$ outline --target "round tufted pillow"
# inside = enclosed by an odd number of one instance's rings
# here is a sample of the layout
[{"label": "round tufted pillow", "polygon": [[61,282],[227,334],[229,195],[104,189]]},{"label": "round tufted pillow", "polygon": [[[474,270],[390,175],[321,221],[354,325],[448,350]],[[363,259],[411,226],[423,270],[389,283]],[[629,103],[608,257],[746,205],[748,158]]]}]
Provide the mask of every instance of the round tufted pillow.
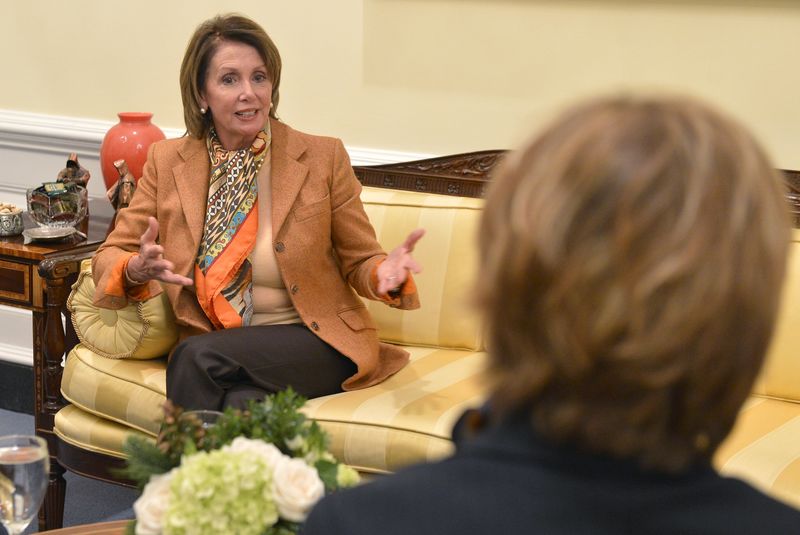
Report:
[{"label": "round tufted pillow", "polygon": [[144,302],[131,302],[123,308],[116,310],[99,308],[92,303],[95,289],[90,266],[85,263],[67,301],[67,307],[70,312],[73,325],[80,341],[93,352],[104,357],[114,359],[150,359],[165,356],[177,342],[178,336],[173,313],[165,292]]}]

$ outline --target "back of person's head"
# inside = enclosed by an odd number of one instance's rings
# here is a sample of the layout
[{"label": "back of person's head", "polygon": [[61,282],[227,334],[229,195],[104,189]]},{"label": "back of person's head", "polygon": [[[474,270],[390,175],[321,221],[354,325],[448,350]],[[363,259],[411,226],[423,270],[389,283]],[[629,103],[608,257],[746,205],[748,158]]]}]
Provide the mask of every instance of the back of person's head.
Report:
[{"label": "back of person's head", "polygon": [[275,118],[279,102],[279,91],[282,63],[278,49],[264,29],[256,22],[244,16],[236,14],[223,14],[211,18],[201,23],[196,29],[187,46],[180,70],[180,83],[184,112],[184,119],[188,134],[193,137],[204,138],[212,124],[210,114],[203,114],[200,110],[201,92],[204,88],[208,66],[222,41],[242,43],[251,46],[258,52],[262,59],[272,82],[272,88],[270,116]]},{"label": "back of person's head", "polygon": [[708,458],[727,435],[763,361],[776,314],[789,239],[789,221],[782,180],[757,142],[741,125],[704,104],[689,98],[605,98],[571,109],[523,149],[508,156],[489,190],[479,238],[481,262],[478,295],[488,323],[491,370],[496,382],[492,402],[501,413],[528,410],[535,430],[549,440],[568,443],[588,451],[635,460],[647,468],[677,472],[698,460]]}]

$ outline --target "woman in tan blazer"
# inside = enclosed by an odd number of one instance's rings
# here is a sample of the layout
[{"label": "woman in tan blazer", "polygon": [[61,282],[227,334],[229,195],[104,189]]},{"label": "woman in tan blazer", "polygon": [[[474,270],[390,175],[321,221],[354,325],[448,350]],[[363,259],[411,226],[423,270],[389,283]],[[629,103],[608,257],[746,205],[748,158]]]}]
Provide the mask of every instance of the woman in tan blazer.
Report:
[{"label": "woman in tan blazer", "polygon": [[375,325],[358,296],[385,301],[389,306],[411,309],[420,306],[411,272],[421,270],[410,254],[423,231],[413,231],[404,243],[387,255],[378,244],[359,197],[361,189],[341,140],[299,133],[276,119],[281,62],[276,48],[262,28],[247,18],[229,15],[216,17],[200,25],[189,43],[180,72],[187,136],[153,144],[131,205],[118,214],[116,227],[92,260],[97,289],[95,304],[120,309],[130,300],[145,300],[165,290],[176,315],[181,341],[171,354],[167,375],[167,397],[185,408],[243,407],[250,400],[289,386],[309,397],[374,385],[404,367],[409,355],[404,350],[379,342]]}]

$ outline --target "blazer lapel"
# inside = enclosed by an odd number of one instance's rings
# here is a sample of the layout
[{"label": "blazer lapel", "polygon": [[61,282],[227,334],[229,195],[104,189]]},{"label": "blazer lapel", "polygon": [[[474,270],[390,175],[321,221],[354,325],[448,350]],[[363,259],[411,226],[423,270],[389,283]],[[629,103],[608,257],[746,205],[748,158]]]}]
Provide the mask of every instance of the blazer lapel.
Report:
[{"label": "blazer lapel", "polygon": [[207,198],[209,185],[210,163],[204,140],[188,139],[179,151],[184,161],[173,168],[173,172],[183,212],[190,230],[193,242],[188,250],[196,252],[203,234],[205,217],[207,209]]},{"label": "blazer lapel", "polygon": [[308,167],[298,161],[300,157],[305,151],[306,147],[302,140],[287,126],[270,118],[272,135],[271,176],[272,214],[273,237],[277,236],[286,219],[308,173]]}]

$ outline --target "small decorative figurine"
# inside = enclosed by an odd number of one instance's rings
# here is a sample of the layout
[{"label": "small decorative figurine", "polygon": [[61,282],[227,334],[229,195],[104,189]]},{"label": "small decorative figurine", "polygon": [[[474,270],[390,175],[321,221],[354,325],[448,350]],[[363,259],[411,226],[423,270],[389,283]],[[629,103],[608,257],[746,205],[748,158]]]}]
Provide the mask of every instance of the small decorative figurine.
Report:
[{"label": "small decorative figurine", "polygon": [[119,174],[119,179],[116,184],[111,187],[107,192],[107,196],[113,207],[117,211],[128,206],[132,199],[136,186],[133,175],[129,171],[126,161],[123,159],[114,161],[114,166]]},{"label": "small decorative figurine", "polygon": [[81,186],[86,188],[90,177],[90,172],[79,164],[77,153],[71,153],[68,157],[66,165],[57,175],[57,181],[66,183],[68,185],[72,184]]}]

